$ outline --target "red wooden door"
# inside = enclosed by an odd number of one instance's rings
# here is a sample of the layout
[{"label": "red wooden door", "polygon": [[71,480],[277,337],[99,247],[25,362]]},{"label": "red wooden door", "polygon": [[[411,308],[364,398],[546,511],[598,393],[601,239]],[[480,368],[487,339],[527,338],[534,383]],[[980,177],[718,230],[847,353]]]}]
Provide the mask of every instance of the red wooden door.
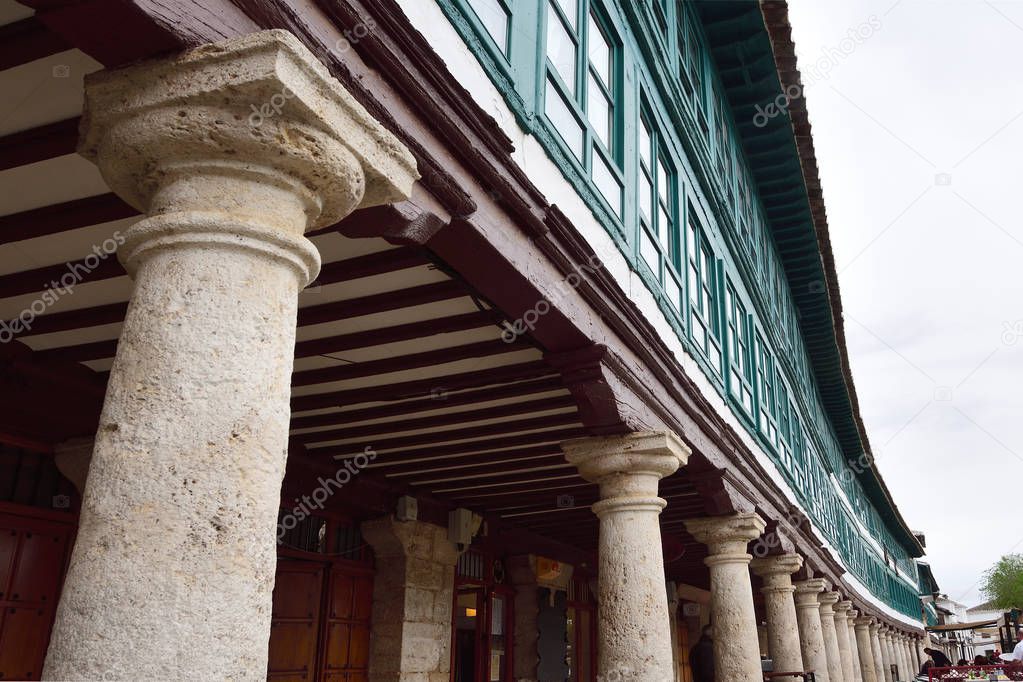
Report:
[{"label": "red wooden door", "polygon": [[40,676],[61,587],[66,561],[73,541],[74,525],[35,517],[0,512],[0,680],[38,680]]}]

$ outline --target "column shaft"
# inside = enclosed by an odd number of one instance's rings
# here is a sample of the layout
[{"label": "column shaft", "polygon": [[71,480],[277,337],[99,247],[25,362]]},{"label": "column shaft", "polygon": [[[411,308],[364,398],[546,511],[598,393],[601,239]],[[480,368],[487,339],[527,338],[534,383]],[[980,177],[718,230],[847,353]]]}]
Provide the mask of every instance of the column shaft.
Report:
[{"label": "column shaft", "polygon": [[880,638],[880,624],[875,622],[870,626],[872,651],[877,678],[878,682],[892,682],[891,674],[885,665],[884,660],[885,660]]},{"label": "column shaft", "polygon": [[856,682],[852,659],[853,657],[847,618],[851,605],[851,601],[839,601],[834,607],[835,614],[834,616],[836,632],[842,669],[842,676],[845,682]]},{"label": "column shaft", "polygon": [[827,655],[822,626],[818,596],[826,588],[826,582],[821,579],[810,579],[796,584],[796,605],[798,626],[805,670],[814,671],[817,682],[830,682]]},{"label": "column shaft", "polygon": [[857,617],[854,622],[855,634],[860,665],[861,678],[863,682],[882,682],[877,676],[877,671],[874,660],[871,631],[872,619],[868,617]]},{"label": "column shaft", "polygon": [[794,597],[795,589],[790,576],[801,568],[803,561],[799,555],[791,554],[754,559],[751,565],[752,571],[763,578],[763,586],[761,590],[764,597],[767,625],[769,651],[775,672],[804,671]]},{"label": "column shaft", "polygon": [[752,556],[746,552],[748,543],[762,534],[766,524],[757,514],[741,514],[729,517],[686,520],[687,530],[700,542],[707,545],[710,553],[705,562],[710,570],[711,611],[714,627],[714,651],[716,679],[732,682],[763,682],[756,617],[749,568]]},{"label": "column shaft", "polygon": [[[381,202],[406,198],[416,177],[415,161],[401,143],[375,122],[294,37],[284,32],[262,32],[200,48],[174,58],[93,74],[87,81],[80,153],[96,163],[111,189],[147,217],[110,239],[134,284],[109,379],[83,499],[79,529],[54,624],[43,676],[53,679],[265,679],[276,557],[275,532],[287,451],[298,293],[319,271],[319,254],[303,232],[336,222],[372,196]],[[293,93],[289,105],[257,131],[248,121],[249,112],[283,90]],[[394,164],[372,176],[370,165]]]},{"label": "column shaft", "polygon": [[863,676],[861,665],[861,659],[859,651],[859,643],[857,639],[855,621],[859,616],[859,612],[854,609],[850,609],[847,616],[848,635],[853,668],[853,680],[856,682],[866,682]]},{"label": "column shaft", "polygon": [[658,515],[667,503],[657,495],[659,479],[672,473],[686,463],[690,450],[673,433],[637,433],[622,437],[588,438],[562,443],[568,462],[575,464],[584,478],[600,485],[600,500],[592,507],[599,520],[598,563],[598,662],[602,674],[625,680],[649,680],[653,682],[673,682],[672,646]]},{"label": "column shaft", "polygon": [[827,592],[818,596],[820,607],[822,634],[825,646],[829,678],[831,682],[845,682],[842,666],[840,649],[833,607],[841,598],[837,592]]}]

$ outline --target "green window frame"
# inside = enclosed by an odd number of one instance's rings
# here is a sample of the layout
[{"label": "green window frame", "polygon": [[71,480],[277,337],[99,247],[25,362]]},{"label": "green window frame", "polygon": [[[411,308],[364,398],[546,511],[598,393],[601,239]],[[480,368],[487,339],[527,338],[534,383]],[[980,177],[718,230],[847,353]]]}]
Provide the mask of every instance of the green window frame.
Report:
[{"label": "green window frame", "polygon": [[791,440],[790,427],[790,405],[787,388],[780,370],[776,370],[775,379],[776,402],[777,408],[776,419],[778,435],[776,446],[778,458],[786,470],[792,470],[792,456],[790,444]]},{"label": "green window frame", "polygon": [[758,424],[759,431],[773,448],[777,447],[778,432],[776,420],[776,398],[774,390],[774,359],[759,330],[755,336],[755,352],[757,376],[757,388]]},{"label": "green window frame", "polygon": [[677,172],[661,133],[661,129],[654,121],[648,106],[644,103],[640,113],[637,174],[638,224],[639,235],[638,246],[640,259],[645,263],[660,284],[673,308],[680,314],[684,311],[682,279],[680,275],[680,244],[678,186]]},{"label": "green window frame", "polygon": [[624,178],[622,166],[622,133],[623,121],[621,44],[605,15],[593,0],[545,0],[543,9],[542,60],[539,110],[547,124],[556,134],[574,162],[580,166],[612,213],[620,220],[623,216]]},{"label": "green window frame", "polygon": [[722,357],[718,286],[718,273],[721,267],[716,259],[710,243],[691,204],[687,213],[687,283],[689,295],[689,326],[691,337],[700,353],[708,360],[716,375],[720,377],[722,372]]},{"label": "green window frame", "polygon": [[678,37],[678,50],[677,73],[685,92],[689,97],[689,105],[695,114],[697,120],[705,131],[707,126],[706,117],[706,95],[705,52],[695,18],[687,3],[681,5],[677,21]]},{"label": "green window frame", "polygon": [[748,417],[752,418],[754,414],[754,379],[751,352],[750,319],[745,307],[740,300],[731,281],[726,280],[725,302],[727,333],[726,340],[729,363],[728,383],[730,395]]}]

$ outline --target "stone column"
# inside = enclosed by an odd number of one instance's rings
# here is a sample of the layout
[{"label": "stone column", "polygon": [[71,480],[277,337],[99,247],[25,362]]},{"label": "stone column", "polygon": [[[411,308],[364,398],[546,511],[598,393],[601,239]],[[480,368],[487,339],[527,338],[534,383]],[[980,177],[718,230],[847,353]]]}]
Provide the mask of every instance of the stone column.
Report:
[{"label": "stone column", "polygon": [[401,521],[389,516],[362,523],[361,528],[363,538],[373,548],[376,568],[374,577],[369,660],[369,682],[447,682],[450,675],[450,651],[454,578],[459,552],[447,536],[447,529],[420,521]]},{"label": "stone column", "polygon": [[600,500],[592,507],[599,520],[598,573],[598,665],[602,675],[656,682],[673,682],[671,638],[665,583],[659,515],[667,503],[657,495],[659,479],[673,473],[687,462],[690,450],[675,434],[647,432],[617,437],[579,439],[561,444],[567,460],[577,466],[582,477],[600,485]]},{"label": "stone column", "polygon": [[714,631],[715,678],[732,682],[763,682],[756,617],[749,568],[752,556],[746,552],[748,543],[761,535],[767,525],[757,514],[747,513],[732,516],[696,519],[685,521],[686,528],[695,539],[708,547],[709,554],[705,561],[710,570],[711,614]]},{"label": "stone column", "polygon": [[802,567],[803,558],[796,554],[785,554],[754,559],[750,569],[764,580],[761,591],[764,596],[770,657],[773,661],[773,667],[776,672],[804,671],[794,599],[795,588],[790,577]]},{"label": "stone column", "polygon": [[538,649],[538,631],[537,618],[539,611],[538,587],[535,564],[535,558],[529,555],[510,556],[506,562],[508,578],[515,591],[513,612],[514,616],[513,677],[517,682],[532,682],[537,680],[539,658]]},{"label": "stone column", "polygon": [[834,617],[842,671],[842,676],[845,682],[856,682],[853,664],[852,646],[850,640],[849,626],[847,621],[848,613],[852,606],[852,601],[838,601],[834,606]]},{"label": "stone column", "polygon": [[833,682],[845,682],[842,667],[841,657],[835,619],[834,605],[842,598],[838,592],[826,592],[818,596],[823,639],[824,640],[829,679]]},{"label": "stone column", "polygon": [[893,665],[897,665],[897,660],[894,653],[892,638],[892,630],[887,626],[881,630],[880,634],[882,650],[882,654],[885,664],[886,673],[890,678],[892,682],[897,682],[896,678],[892,670]]},{"label": "stone column", "polygon": [[900,632],[896,631],[894,635],[894,644],[896,656],[898,660],[900,679],[905,680],[911,679],[910,670],[904,641],[904,637]]},{"label": "stone column", "polygon": [[417,177],[414,158],[328,72],[297,39],[284,31],[268,31],[197,48],[175,57],[88,76],[79,153],[96,163],[109,187],[146,217],[108,241],[135,282],[108,384],[81,511],[80,524],[52,633],[43,676],[50,679],[265,679],[276,556],[275,533],[287,451],[298,292],[319,272],[319,253],[303,232],[335,223],[356,208],[405,199]]},{"label": "stone column", "polygon": [[827,657],[822,626],[818,595],[828,586],[824,579],[812,579],[796,583],[795,599],[799,632],[805,671],[814,671],[817,682],[830,682]]},{"label": "stone column", "polygon": [[671,643],[672,661],[672,679],[676,682],[680,679],[680,657],[678,623],[678,608],[680,603],[676,583],[669,581],[666,585]]},{"label": "stone column", "polygon": [[847,618],[848,634],[853,670],[853,680],[856,682],[866,682],[861,667],[861,659],[859,649],[859,643],[857,639],[855,621],[860,615],[859,611],[851,608],[847,613]]},{"label": "stone column", "polygon": [[872,642],[872,627],[874,623],[873,618],[863,616],[855,618],[854,622],[855,634],[860,665],[860,670],[863,682],[883,682],[877,675],[877,667],[874,660],[874,650]]},{"label": "stone column", "polygon": [[890,671],[884,663],[885,659],[880,639],[880,633],[882,625],[876,621],[870,624],[871,644],[875,668],[878,682],[893,682]]}]

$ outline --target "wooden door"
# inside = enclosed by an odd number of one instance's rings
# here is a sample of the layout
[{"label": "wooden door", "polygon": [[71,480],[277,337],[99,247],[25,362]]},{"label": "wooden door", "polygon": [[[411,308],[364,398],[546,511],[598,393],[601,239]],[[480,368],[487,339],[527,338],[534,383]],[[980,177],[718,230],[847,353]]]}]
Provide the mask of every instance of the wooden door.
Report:
[{"label": "wooden door", "polygon": [[273,610],[268,663],[268,679],[278,682],[367,682],[372,591],[372,569],[346,561],[331,562],[279,558],[273,600]]},{"label": "wooden door", "polygon": [[69,551],[73,541],[74,525],[31,516],[0,512],[0,680],[36,680],[40,678]]}]

